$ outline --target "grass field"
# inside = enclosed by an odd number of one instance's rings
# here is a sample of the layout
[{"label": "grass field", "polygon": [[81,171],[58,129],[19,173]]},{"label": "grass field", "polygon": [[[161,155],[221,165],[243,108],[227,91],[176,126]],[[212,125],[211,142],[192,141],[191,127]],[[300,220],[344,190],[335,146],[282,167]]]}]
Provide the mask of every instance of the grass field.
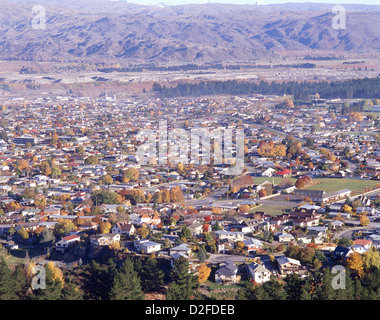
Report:
[{"label": "grass field", "polygon": [[361,193],[365,191],[365,188],[374,187],[376,184],[380,184],[380,181],[370,180],[348,179],[330,178],[332,179],[317,179],[313,180],[318,184],[304,188],[310,190],[325,190],[326,192],[330,192],[337,191],[343,189],[349,189],[355,194]]},{"label": "grass field", "polygon": [[[355,194],[361,193],[365,191],[365,188],[373,187],[377,184],[380,184],[380,181],[372,180],[349,179],[329,178],[323,178],[321,179],[314,179],[315,185],[307,187],[304,189],[315,190],[324,190],[327,192],[331,192],[340,190],[345,189],[349,189]],[[259,184],[267,181],[272,183],[274,179],[274,184],[278,184],[285,179],[290,180],[295,184],[296,179],[292,178],[268,177],[255,177],[253,182]]]},{"label": "grass field", "polygon": [[[5,258],[6,262],[10,265],[13,265],[24,264],[26,254],[26,250],[24,249],[18,249],[10,251],[10,255]],[[31,249],[28,249],[28,254],[31,259],[36,256],[43,254],[43,249],[35,248]]]}]

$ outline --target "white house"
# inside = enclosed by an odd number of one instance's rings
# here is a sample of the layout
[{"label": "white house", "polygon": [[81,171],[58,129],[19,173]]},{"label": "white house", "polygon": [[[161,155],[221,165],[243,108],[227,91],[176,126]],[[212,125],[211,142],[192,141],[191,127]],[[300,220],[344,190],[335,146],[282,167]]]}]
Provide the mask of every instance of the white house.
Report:
[{"label": "white house", "polygon": [[161,244],[159,243],[153,242],[146,239],[142,239],[144,240],[136,240],[134,243],[135,248],[140,251],[144,251],[145,253],[149,253],[156,252],[161,250]]},{"label": "white house", "polygon": [[73,234],[65,237],[62,237],[60,241],[58,241],[55,245],[55,249],[60,252],[63,253],[67,250],[66,249],[75,244],[78,244],[80,240],[80,236],[78,235]]},{"label": "white house", "polygon": [[92,237],[90,241],[91,245],[98,246],[103,246],[107,245],[120,241],[120,234],[114,234],[109,233],[105,234],[100,234],[93,237]]},{"label": "white house", "polygon": [[129,236],[133,235],[135,231],[135,228],[133,224],[128,222],[120,222],[118,223],[117,223],[112,227],[111,232],[113,234],[125,234]]},{"label": "white house", "polygon": [[252,279],[257,283],[262,283],[266,282],[270,280],[271,272],[266,268],[262,265],[259,264],[255,262],[253,262],[247,265],[248,271]]}]

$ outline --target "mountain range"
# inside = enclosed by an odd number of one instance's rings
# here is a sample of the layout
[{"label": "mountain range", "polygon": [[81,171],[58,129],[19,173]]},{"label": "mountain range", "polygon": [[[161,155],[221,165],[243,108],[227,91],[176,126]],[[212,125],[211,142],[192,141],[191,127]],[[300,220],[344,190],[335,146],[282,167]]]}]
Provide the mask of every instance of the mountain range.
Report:
[{"label": "mountain range", "polygon": [[337,15],[331,11],[333,5],[323,4],[301,4],[291,3],[280,5],[267,5],[201,4],[174,6],[146,6],[120,1],[90,0],[66,1],[46,0],[37,1],[45,10],[46,21],[44,29],[34,29],[31,23],[36,14],[31,10],[36,3],[30,0],[8,1],[0,2],[0,59],[43,61],[64,61],[119,62],[126,64],[232,62],[282,56],[293,53],[302,54],[323,54],[327,53],[341,55],[358,54],[378,56],[380,48],[380,6],[372,5],[343,5],[346,9],[346,28],[335,30],[332,26],[332,20]]}]

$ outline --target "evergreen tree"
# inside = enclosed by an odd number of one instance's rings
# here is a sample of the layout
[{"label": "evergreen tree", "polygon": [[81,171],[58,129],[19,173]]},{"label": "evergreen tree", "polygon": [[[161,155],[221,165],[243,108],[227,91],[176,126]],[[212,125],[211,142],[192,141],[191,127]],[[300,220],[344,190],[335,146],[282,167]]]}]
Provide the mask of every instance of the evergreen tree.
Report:
[{"label": "evergreen tree", "polygon": [[25,298],[25,294],[27,290],[27,279],[25,270],[23,266],[19,265],[18,264],[15,268],[14,272],[12,273],[12,277],[14,281],[14,288],[18,299],[23,299]]},{"label": "evergreen tree", "polygon": [[286,292],[284,288],[284,285],[277,280],[273,278],[270,281],[266,282],[261,286],[264,291],[268,294],[268,300],[286,300],[287,296]]},{"label": "evergreen tree", "polygon": [[109,295],[111,300],[144,300],[144,294],[141,288],[141,283],[138,274],[134,269],[134,265],[133,261],[129,258],[124,260],[124,261],[120,269],[116,273],[111,290]]},{"label": "evergreen tree", "polygon": [[83,294],[75,284],[73,278],[70,277],[65,283],[62,293],[61,300],[83,300]]},{"label": "evergreen tree", "polygon": [[269,296],[267,292],[265,290],[262,285],[247,283],[246,290],[246,296],[248,300],[269,300]]},{"label": "evergreen tree", "polygon": [[85,286],[86,296],[91,299],[104,300],[108,299],[108,295],[111,289],[116,271],[116,266],[115,262],[111,259],[109,259],[107,264],[100,264],[94,260],[90,262],[85,273]]},{"label": "evergreen tree", "polygon": [[144,289],[152,291],[157,291],[161,289],[164,283],[163,278],[164,280],[164,273],[160,268],[157,260],[155,257],[152,257],[148,258],[144,266],[143,273],[143,285]]},{"label": "evergreen tree", "polygon": [[299,277],[299,276],[293,273],[286,275],[285,280],[284,278],[285,284],[285,290],[287,295],[287,299],[290,300],[299,300],[302,290],[302,281]]},{"label": "evergreen tree", "polygon": [[170,285],[168,291],[168,296],[172,298],[169,300],[188,300],[192,296],[194,296],[194,290],[198,284],[197,277],[193,274],[189,272],[189,263],[187,259],[183,257],[181,257],[174,261],[174,266],[171,272],[172,283]]},{"label": "evergreen tree", "polygon": [[329,268],[325,268],[323,275],[323,279],[321,284],[317,289],[317,299],[320,300],[334,300],[336,295],[335,289],[332,286],[332,282],[333,276]]},{"label": "evergreen tree", "polygon": [[4,257],[1,257],[0,264],[0,300],[12,300],[16,298],[14,283],[11,272],[6,262],[5,261]]}]

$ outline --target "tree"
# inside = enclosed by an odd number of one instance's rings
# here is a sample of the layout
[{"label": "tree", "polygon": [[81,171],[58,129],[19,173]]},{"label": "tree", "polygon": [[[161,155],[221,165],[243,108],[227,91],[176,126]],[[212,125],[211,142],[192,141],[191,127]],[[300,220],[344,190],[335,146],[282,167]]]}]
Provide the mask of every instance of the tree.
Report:
[{"label": "tree", "polygon": [[134,269],[134,265],[132,260],[130,258],[126,258],[123,263],[120,269],[116,272],[113,283],[110,293],[110,300],[144,300],[145,296],[141,288],[141,284],[140,279],[137,273]]},{"label": "tree", "polygon": [[40,243],[43,244],[47,244],[47,245],[51,243],[54,239],[53,231],[49,228],[44,228],[40,236]]},{"label": "tree", "polygon": [[61,176],[61,170],[57,167],[55,166],[51,168],[51,175],[53,178],[57,178],[57,177]]},{"label": "tree", "polygon": [[186,226],[185,225],[182,229],[180,235],[179,233],[179,237],[182,239],[186,239],[187,240],[191,238],[192,237],[192,233],[190,229]]},{"label": "tree", "polygon": [[107,175],[102,176],[101,180],[104,185],[111,185],[113,183],[113,179],[110,175],[106,174]]},{"label": "tree", "polygon": [[63,280],[63,276],[62,272],[59,268],[55,267],[52,260],[45,265],[45,288],[40,288],[33,290],[33,294],[31,298],[34,300],[59,300],[61,296],[64,282]]},{"label": "tree", "polygon": [[112,227],[111,223],[107,222],[104,222],[100,221],[99,224],[99,230],[101,234],[108,233],[110,233],[110,231]]},{"label": "tree", "polygon": [[248,213],[250,209],[250,206],[248,205],[242,205],[239,207],[239,211],[243,213]]},{"label": "tree", "polygon": [[83,300],[83,295],[79,288],[74,284],[73,279],[74,278],[70,278],[69,280],[65,282],[64,286],[62,291],[61,300],[66,300],[64,301],[72,300],[74,301]]},{"label": "tree", "polygon": [[375,248],[377,247],[372,246],[371,249],[363,253],[362,257],[363,261],[363,265],[366,270],[368,270],[374,267],[375,268],[380,269],[380,256],[379,251]]},{"label": "tree", "polygon": [[187,259],[183,257],[177,258],[174,263],[174,266],[171,272],[171,277],[172,281],[168,288],[167,295],[167,300],[187,300],[194,295],[194,290],[197,285],[197,278],[191,273],[189,273],[189,263]]},{"label": "tree", "polygon": [[23,240],[27,240],[29,238],[29,234],[25,229],[24,227],[21,227],[17,233]]},{"label": "tree", "polygon": [[197,268],[198,272],[198,279],[199,283],[202,283],[206,281],[209,277],[211,272],[211,268],[208,267],[205,263],[201,263]]},{"label": "tree", "polygon": [[346,265],[349,269],[354,271],[360,279],[363,276],[364,272],[364,263],[361,254],[357,252],[353,252],[346,260]]},{"label": "tree", "polygon": [[68,234],[68,233],[76,228],[74,224],[71,220],[65,219],[57,219],[58,223],[55,225],[54,230],[54,234],[58,236],[63,236]]},{"label": "tree", "polygon": [[318,300],[332,300],[334,299],[336,294],[336,290],[332,287],[333,280],[333,276],[329,268],[325,268],[323,272],[323,274],[322,281],[320,285],[316,287],[316,295]]},{"label": "tree", "polygon": [[143,268],[143,272],[142,282],[143,286],[146,290],[153,291],[157,291],[161,290],[162,286],[164,283],[164,273],[160,268],[157,260],[154,256],[150,256],[146,261]]},{"label": "tree", "polygon": [[150,233],[149,229],[145,226],[147,225],[142,225],[141,227],[137,228],[136,233],[142,238],[147,238]]},{"label": "tree", "polygon": [[352,211],[352,207],[347,204],[344,204],[342,208],[342,211],[345,213],[351,213]]},{"label": "tree", "polygon": [[140,173],[139,172],[136,168],[131,167],[126,170],[125,169],[122,173],[122,181],[125,182],[136,181],[139,177]]},{"label": "tree", "polygon": [[367,213],[363,213],[359,215],[360,223],[361,226],[367,226],[371,223],[370,222],[366,214]]},{"label": "tree", "polygon": [[8,266],[5,261],[4,257],[2,255],[0,262],[0,300],[12,300],[16,298],[16,296],[14,288],[14,283],[11,272]]},{"label": "tree", "polygon": [[41,174],[48,176],[50,176],[52,172],[49,162],[45,161],[41,162],[40,166],[40,170]]},{"label": "tree", "polygon": [[299,276],[293,273],[286,275],[285,280],[284,278],[285,285],[285,289],[287,296],[287,300],[300,300],[300,295],[302,291],[302,281],[299,277]]},{"label": "tree", "polygon": [[261,285],[262,289],[266,292],[268,301],[269,300],[286,300],[287,296],[285,289],[283,284],[276,279],[272,278],[271,280],[266,282]]},{"label": "tree", "polygon": [[85,159],[85,164],[88,165],[93,165],[98,164],[98,160],[97,156],[93,155],[91,155]]}]

